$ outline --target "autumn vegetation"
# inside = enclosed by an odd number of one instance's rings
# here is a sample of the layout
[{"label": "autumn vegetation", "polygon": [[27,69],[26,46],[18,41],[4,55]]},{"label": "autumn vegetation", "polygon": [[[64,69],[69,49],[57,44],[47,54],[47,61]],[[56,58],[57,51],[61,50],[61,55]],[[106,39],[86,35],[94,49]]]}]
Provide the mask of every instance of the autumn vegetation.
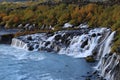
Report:
[{"label": "autumn vegetation", "polygon": [[5,26],[5,28],[18,28],[19,23],[24,25],[28,23],[31,24],[35,24],[37,30],[41,28],[43,26],[41,25],[50,26],[50,25],[52,26],[56,29],[54,30],[61,30],[63,25],[68,22],[74,25],[75,26],[77,26],[83,23],[85,23],[89,24],[90,27],[106,27],[110,28],[114,31],[116,31],[115,43],[112,49],[112,51],[116,51],[116,49],[120,44],[120,5],[118,4],[111,5],[107,6],[98,4],[92,3],[85,5],[81,6],[76,4],[67,4],[63,3],[55,5],[42,5],[38,3],[34,2],[29,2],[25,3],[0,3],[0,25],[1,27]]}]

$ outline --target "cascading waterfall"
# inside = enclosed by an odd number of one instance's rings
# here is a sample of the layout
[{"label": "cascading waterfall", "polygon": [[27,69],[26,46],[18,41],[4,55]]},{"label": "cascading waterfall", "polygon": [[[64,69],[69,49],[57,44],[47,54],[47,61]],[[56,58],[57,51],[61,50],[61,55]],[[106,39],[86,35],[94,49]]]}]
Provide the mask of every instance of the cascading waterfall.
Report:
[{"label": "cascading waterfall", "polygon": [[114,80],[114,75],[113,70],[115,67],[119,62],[119,56],[115,54],[117,53],[111,53],[110,55],[111,48],[111,44],[115,34],[115,31],[111,33],[107,38],[101,46],[100,44],[100,48],[98,52],[99,52],[97,56],[98,59],[99,57],[99,61],[96,67],[97,71],[98,69],[99,71],[100,76],[104,77],[106,80]]},{"label": "cascading waterfall", "polygon": [[[93,55],[93,51],[97,48],[95,47],[98,47],[99,41],[101,45],[102,40],[101,42],[100,39],[103,35],[101,34],[105,33],[109,33],[110,32],[109,29],[103,28],[97,28],[92,30],[87,34],[85,34],[78,36],[73,37],[73,39],[71,39],[71,42],[69,47],[65,48],[64,48],[58,53],[63,54],[65,54],[76,57],[76,58],[79,57],[86,57],[90,55]],[[104,38],[106,38],[105,36]]]},{"label": "cascading waterfall", "polygon": [[113,39],[115,32],[113,32],[109,35],[111,36],[106,36],[108,37],[105,42],[101,45],[100,44],[100,48],[98,52],[99,52],[97,56],[97,58],[101,59],[100,60],[97,66],[97,69],[99,69],[99,68],[102,63],[102,58],[106,56],[105,55],[110,53],[111,48],[110,45]]},{"label": "cascading waterfall", "polygon": [[40,50],[51,51],[55,51],[59,54],[64,54],[75,57],[76,58],[81,58],[93,55],[95,51],[96,53],[97,51],[96,59],[99,60],[99,61],[96,67],[94,68],[97,69],[99,72],[100,76],[101,76],[108,80],[114,80],[114,73],[113,71],[116,66],[119,62],[119,58],[120,59],[118,55],[115,54],[117,53],[110,54],[111,49],[111,45],[115,34],[115,30],[113,33],[110,29],[106,28],[96,28],[94,29],[80,29],[77,34],[76,31],[71,32],[69,31],[63,31],[55,32],[53,35],[44,33],[35,34],[23,36],[17,38],[13,38],[12,41],[12,46],[17,47],[24,49],[33,51],[36,50],[36,51]]},{"label": "cascading waterfall", "polygon": [[19,48],[24,49],[28,49],[27,44],[24,42],[16,38],[13,38],[12,41],[11,45],[16,47],[17,46]]}]

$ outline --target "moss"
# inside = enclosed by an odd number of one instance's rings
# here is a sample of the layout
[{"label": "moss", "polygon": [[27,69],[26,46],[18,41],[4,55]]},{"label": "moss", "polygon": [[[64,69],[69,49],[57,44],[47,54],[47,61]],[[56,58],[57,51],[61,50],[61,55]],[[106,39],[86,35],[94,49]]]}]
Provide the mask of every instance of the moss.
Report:
[{"label": "moss", "polygon": [[93,56],[88,56],[85,58],[87,62],[95,62],[95,60]]}]

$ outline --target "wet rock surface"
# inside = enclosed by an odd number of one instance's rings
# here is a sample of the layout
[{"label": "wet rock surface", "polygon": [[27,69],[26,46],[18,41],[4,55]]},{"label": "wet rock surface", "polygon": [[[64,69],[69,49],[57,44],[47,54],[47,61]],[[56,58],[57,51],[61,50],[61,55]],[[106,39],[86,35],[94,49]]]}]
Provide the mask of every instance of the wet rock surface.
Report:
[{"label": "wet rock surface", "polygon": [[95,60],[94,56],[88,56],[85,58],[87,62],[95,62]]},{"label": "wet rock surface", "polygon": [[12,40],[12,39],[14,36],[14,34],[6,34],[8,35],[4,35],[0,36],[0,44],[10,44]]}]

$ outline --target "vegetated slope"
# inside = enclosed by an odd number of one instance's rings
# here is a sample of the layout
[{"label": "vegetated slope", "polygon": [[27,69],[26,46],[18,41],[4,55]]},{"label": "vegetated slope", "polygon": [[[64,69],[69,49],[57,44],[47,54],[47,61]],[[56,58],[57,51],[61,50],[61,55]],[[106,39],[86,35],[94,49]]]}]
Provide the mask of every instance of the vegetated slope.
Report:
[{"label": "vegetated slope", "polygon": [[0,2],[5,2],[3,1],[12,2],[23,1],[30,1],[28,0],[0,0]]},{"label": "vegetated slope", "polygon": [[[0,0],[1,2],[6,1],[11,2],[24,1],[36,1],[34,0]],[[56,1],[69,1],[70,2],[75,0],[53,0]],[[38,1],[53,1],[51,0],[35,0]],[[95,0],[87,0],[90,1],[97,1]],[[99,1],[103,1],[101,0],[96,0]],[[74,1],[78,1],[80,0],[76,0]],[[84,1],[85,0],[83,0],[83,1]]]}]

